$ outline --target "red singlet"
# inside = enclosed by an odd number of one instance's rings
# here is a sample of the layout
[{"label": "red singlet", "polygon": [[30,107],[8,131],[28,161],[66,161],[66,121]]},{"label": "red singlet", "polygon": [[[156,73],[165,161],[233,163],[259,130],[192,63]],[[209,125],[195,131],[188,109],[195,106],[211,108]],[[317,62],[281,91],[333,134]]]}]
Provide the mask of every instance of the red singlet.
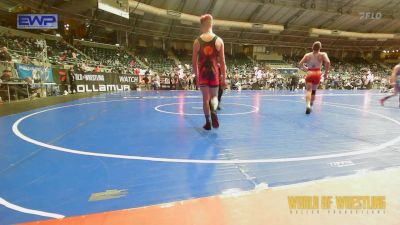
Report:
[{"label": "red singlet", "polygon": [[309,68],[308,71],[306,78],[306,83],[312,83],[314,85],[319,85],[320,83],[322,73],[320,68]]},{"label": "red singlet", "polygon": [[219,53],[215,45],[218,38],[216,35],[211,41],[207,42],[203,41],[199,36],[198,41],[200,45],[199,54],[199,67],[198,65],[199,72],[198,76],[199,86],[219,87],[219,76],[218,61],[218,57]]}]

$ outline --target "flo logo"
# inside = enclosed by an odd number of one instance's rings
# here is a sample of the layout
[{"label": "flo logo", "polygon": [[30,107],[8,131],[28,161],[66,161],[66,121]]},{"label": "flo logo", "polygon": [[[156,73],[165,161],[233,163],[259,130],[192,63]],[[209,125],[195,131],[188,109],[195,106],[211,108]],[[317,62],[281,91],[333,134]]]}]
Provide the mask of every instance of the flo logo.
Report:
[{"label": "flo logo", "polygon": [[365,20],[377,20],[382,19],[383,15],[381,12],[362,12],[358,13],[360,14],[360,19]]}]

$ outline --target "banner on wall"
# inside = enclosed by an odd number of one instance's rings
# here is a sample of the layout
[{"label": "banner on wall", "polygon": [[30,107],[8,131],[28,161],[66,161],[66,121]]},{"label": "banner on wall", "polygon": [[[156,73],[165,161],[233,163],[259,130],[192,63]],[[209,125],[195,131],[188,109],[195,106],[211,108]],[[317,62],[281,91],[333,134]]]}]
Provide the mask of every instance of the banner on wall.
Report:
[{"label": "banner on wall", "polygon": [[55,83],[60,84],[68,84],[69,82],[68,70],[66,69],[53,68],[53,78]]},{"label": "banner on wall", "polygon": [[21,79],[31,78],[34,82],[35,83],[54,83],[53,75],[52,70],[51,68],[46,68],[33,65],[20,64],[18,63],[17,62],[16,67],[18,74]]},{"label": "banner on wall", "polygon": [[[82,73],[78,71],[75,71],[75,83],[77,87],[78,92],[96,92],[119,91],[128,91],[133,89],[133,86],[139,83],[139,76],[121,74],[92,72]],[[64,74],[68,74],[68,71],[63,69],[54,69],[55,82],[59,84],[65,84],[63,77]],[[67,79],[69,80],[67,75]]]}]

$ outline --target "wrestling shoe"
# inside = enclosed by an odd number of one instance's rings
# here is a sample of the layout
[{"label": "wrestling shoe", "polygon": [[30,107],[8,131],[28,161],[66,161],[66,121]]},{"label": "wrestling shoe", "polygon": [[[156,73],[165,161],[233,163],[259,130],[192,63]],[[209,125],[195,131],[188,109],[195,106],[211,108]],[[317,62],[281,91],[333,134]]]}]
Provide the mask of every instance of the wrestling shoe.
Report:
[{"label": "wrestling shoe", "polygon": [[211,130],[211,123],[210,122],[206,122],[206,124],[202,127],[206,130]]},{"label": "wrestling shoe", "polygon": [[211,113],[212,127],[215,128],[219,128],[219,123],[217,115],[215,112],[213,112]]},{"label": "wrestling shoe", "polygon": [[306,110],[306,114],[310,114],[312,110],[311,107],[307,107]]}]

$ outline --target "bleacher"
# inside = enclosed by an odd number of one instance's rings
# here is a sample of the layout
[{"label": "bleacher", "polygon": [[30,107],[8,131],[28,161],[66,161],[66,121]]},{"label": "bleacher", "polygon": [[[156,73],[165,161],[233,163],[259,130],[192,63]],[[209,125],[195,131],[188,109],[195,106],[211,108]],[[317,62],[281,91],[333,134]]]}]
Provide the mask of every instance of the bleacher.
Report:
[{"label": "bleacher", "polygon": [[[0,28],[0,45],[7,47],[14,62],[19,63],[46,66],[52,65],[60,68],[84,64],[83,70],[90,71],[110,72],[121,74],[134,74],[138,68],[153,71],[161,75],[166,74],[175,74],[178,61],[183,67],[185,75],[192,74],[191,67],[191,52],[187,50],[179,50],[171,49],[168,53],[158,48],[151,48],[139,47],[130,51],[118,46],[80,40],[74,40],[73,45],[68,43],[61,37],[53,35],[40,35]],[[302,56],[298,55],[290,57],[285,56],[281,59],[267,59],[256,61],[241,52],[233,55],[226,53],[226,62],[228,70],[227,77],[233,80],[240,81],[244,88],[252,89],[256,82],[258,87],[272,88],[283,88],[288,76],[303,76],[304,72],[297,70],[298,63]],[[359,82],[369,69],[375,75],[377,85],[382,78],[390,75],[390,68],[377,63],[372,63],[362,58],[349,58],[339,59],[331,56],[332,65],[330,82],[341,85],[352,87],[359,86]],[[262,79],[256,78],[255,73],[255,68],[261,69],[264,75]],[[12,72],[16,77],[15,68]]]},{"label": "bleacher", "polygon": [[167,54],[161,49],[155,49],[157,48],[152,49],[148,49],[143,47],[137,47],[135,54],[139,57],[139,59],[147,65],[151,69],[160,73],[164,71],[169,71],[176,66],[174,60],[168,58]]}]

